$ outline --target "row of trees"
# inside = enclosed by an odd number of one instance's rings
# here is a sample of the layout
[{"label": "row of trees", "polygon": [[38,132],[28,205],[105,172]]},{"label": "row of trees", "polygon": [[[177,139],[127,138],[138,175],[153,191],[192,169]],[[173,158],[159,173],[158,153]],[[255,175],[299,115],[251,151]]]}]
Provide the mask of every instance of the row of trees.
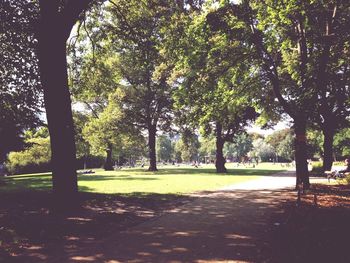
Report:
[{"label": "row of trees", "polygon": [[[35,72],[28,75],[2,80],[3,95],[12,92],[17,85],[15,81],[26,83],[25,91],[35,91],[34,79],[40,74],[51,141],[54,193],[58,203],[67,204],[64,200],[73,199],[77,191],[75,138],[69,86],[75,100],[84,103],[89,110],[89,131],[101,130],[100,134],[106,135],[110,133],[131,134],[137,137],[147,131],[150,163],[149,170],[156,170],[156,130],[168,131],[175,121],[183,134],[193,134],[193,127],[198,128],[204,136],[215,136],[217,172],[225,172],[223,149],[224,144],[233,140],[236,134],[242,131],[246,124],[257,119],[266,124],[279,119],[282,113],[289,115],[293,122],[297,176],[297,183],[308,187],[306,128],[313,127],[324,133],[324,168],[329,169],[332,163],[332,150],[334,134],[347,125],[349,110],[349,6],[346,1],[264,1],[191,1],[163,1],[159,0],[135,1],[114,0],[103,3],[99,1],[68,0],[16,1],[6,0],[1,2],[1,13],[6,21],[16,21],[17,15],[28,28],[16,27],[20,34],[1,28],[7,41],[1,55],[6,58],[4,72],[13,77],[18,72]],[[27,113],[37,113],[39,102],[31,100]],[[19,58],[14,64],[9,55],[16,44]],[[67,61],[67,42],[68,38],[70,72],[68,82]],[[29,43],[15,41],[22,33],[24,40],[32,39]],[[110,141],[106,140],[106,153],[111,152]],[[34,52],[24,52],[29,45]],[[32,94],[31,98],[41,98]]]},{"label": "row of trees", "polygon": [[[104,164],[105,169],[109,169],[106,164],[121,166],[129,166],[142,165],[147,157],[146,141],[144,137],[129,137],[121,136],[116,133],[107,133],[112,143],[112,147],[108,148],[104,141],[103,133],[91,131],[91,126],[95,125],[95,119],[90,124],[85,115],[80,112],[74,112],[74,117],[78,163],[76,167],[80,169],[100,167]],[[290,162],[294,160],[293,134],[291,129],[283,129],[275,132],[265,137],[257,133],[241,133],[236,135],[233,141],[224,145],[223,152],[225,159],[231,162]],[[195,162],[206,163],[213,163],[216,158],[216,140],[215,136],[204,137],[192,134],[190,138],[184,138],[184,136],[163,134],[157,136],[156,153],[158,163],[191,163]],[[27,130],[24,134],[24,150],[10,152],[6,162],[7,171],[11,174],[45,172],[51,171],[51,161],[50,140],[48,131],[45,126],[37,130]],[[308,158],[317,160],[323,156],[323,140],[320,132],[309,130],[307,134],[308,142]],[[345,129],[335,135],[334,152],[334,160],[350,154],[349,136],[343,135],[349,133],[350,129]],[[111,152],[106,152],[106,149],[111,149]]]}]

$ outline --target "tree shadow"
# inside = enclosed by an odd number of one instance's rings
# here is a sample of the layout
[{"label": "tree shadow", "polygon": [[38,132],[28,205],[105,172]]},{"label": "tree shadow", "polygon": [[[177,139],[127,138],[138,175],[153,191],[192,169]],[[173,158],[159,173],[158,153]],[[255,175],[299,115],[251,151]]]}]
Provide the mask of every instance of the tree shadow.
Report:
[{"label": "tree shadow", "polygon": [[[133,261],[142,262],[164,262],[177,261],[181,262],[224,261],[234,260],[239,261],[262,262],[271,256],[271,249],[266,230],[276,227],[269,221],[270,213],[278,211],[278,206],[285,191],[224,191],[203,193],[193,197],[182,197],[171,195],[153,195],[138,193],[141,197],[83,193],[79,197],[84,205],[81,210],[63,217],[57,217],[41,212],[47,203],[47,195],[40,193],[35,193],[31,196],[15,196],[20,199],[20,208],[10,206],[7,214],[12,220],[4,220],[5,216],[0,217],[0,221],[5,221],[7,227],[13,227],[19,234],[30,240],[30,244],[22,248],[15,259],[24,262],[73,262],[77,261],[106,262],[112,261],[121,262]],[[20,216],[13,218],[14,213]],[[28,203],[31,198],[31,207]]]},{"label": "tree shadow", "polygon": [[[80,208],[75,211],[63,215],[51,214],[50,210],[52,195],[51,191],[41,191],[30,190],[19,193],[0,193],[0,240],[2,244],[0,251],[0,259],[4,262],[66,262],[70,259],[64,256],[73,248],[77,242],[82,245],[96,241],[113,232],[122,230],[158,216],[165,211],[188,201],[190,197],[182,197],[175,195],[157,195],[153,194],[125,195],[89,193],[79,193]],[[12,258],[10,254],[18,255]]]}]

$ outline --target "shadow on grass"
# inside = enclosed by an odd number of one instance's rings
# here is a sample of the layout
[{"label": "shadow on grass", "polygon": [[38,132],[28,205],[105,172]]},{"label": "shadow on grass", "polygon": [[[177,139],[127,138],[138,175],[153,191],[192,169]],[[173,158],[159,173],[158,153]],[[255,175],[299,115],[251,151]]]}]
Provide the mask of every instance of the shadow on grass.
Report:
[{"label": "shadow on grass", "polygon": [[[270,196],[281,196],[283,191],[275,191],[270,195],[262,194],[258,191],[237,191],[229,194],[221,193],[198,198],[181,198],[171,195],[137,193],[140,197],[125,196],[110,194],[80,193],[79,198],[82,203],[82,209],[76,211],[70,215],[58,217],[47,213],[49,202],[51,195],[47,193],[34,192],[17,195],[10,195],[5,200],[0,197],[0,224],[16,236],[17,243],[12,243],[14,253],[18,262],[129,262],[167,262],[176,261],[181,262],[220,261],[265,262],[269,255],[270,248],[264,235],[267,228],[267,223],[265,215],[275,210],[281,199]],[[165,217],[168,224],[157,225],[156,221],[151,220],[144,225],[139,224],[155,217],[170,209],[174,209],[172,213]],[[27,243],[21,247],[22,239]],[[179,206],[187,202],[188,206]],[[246,218],[254,218],[251,222]],[[188,202],[196,200],[200,202]]]},{"label": "shadow on grass", "polygon": [[[64,215],[50,214],[52,196],[51,191],[39,191],[27,189],[28,191],[4,193],[0,193],[0,244],[0,262],[69,262],[69,247],[74,243],[84,244],[97,241],[112,233],[125,229],[157,216],[166,210],[170,209],[190,200],[185,196],[138,193],[129,195],[105,194],[82,192],[78,196],[81,206],[74,211]],[[83,191],[87,191],[87,187],[81,187]],[[56,261],[57,257],[63,261]]]}]

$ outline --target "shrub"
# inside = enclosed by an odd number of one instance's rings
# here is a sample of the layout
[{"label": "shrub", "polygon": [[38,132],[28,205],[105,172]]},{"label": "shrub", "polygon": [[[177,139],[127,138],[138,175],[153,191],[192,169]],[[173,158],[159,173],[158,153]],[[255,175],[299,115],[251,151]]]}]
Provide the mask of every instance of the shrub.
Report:
[{"label": "shrub", "polygon": [[35,138],[28,140],[30,146],[26,149],[22,151],[18,152],[11,152],[8,157],[6,164],[7,169],[10,174],[32,173],[37,172],[46,172],[51,170],[51,163],[50,165],[51,156],[50,143],[49,138]]}]

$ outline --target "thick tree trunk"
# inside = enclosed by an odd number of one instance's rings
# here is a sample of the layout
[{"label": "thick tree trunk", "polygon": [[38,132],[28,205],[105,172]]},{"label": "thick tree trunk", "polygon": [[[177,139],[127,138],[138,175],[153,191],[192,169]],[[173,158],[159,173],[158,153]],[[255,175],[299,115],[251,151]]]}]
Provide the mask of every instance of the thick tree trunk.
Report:
[{"label": "thick tree trunk", "polygon": [[150,162],[149,166],[148,171],[158,171],[156,161],[156,129],[155,125],[149,125],[148,128],[149,135],[148,138],[149,156],[149,162]]},{"label": "thick tree trunk", "polygon": [[323,132],[324,138],[323,149],[324,151],[323,168],[324,171],[328,171],[331,170],[333,162],[333,146],[334,134],[335,132],[331,129],[324,129]]},{"label": "thick tree trunk", "polygon": [[218,173],[226,173],[227,171],[226,167],[225,166],[225,161],[226,163],[223,153],[224,141],[222,137],[222,127],[220,123],[217,123],[216,126],[216,163],[215,161],[216,171]]},{"label": "thick tree trunk", "polygon": [[112,155],[112,144],[111,146],[109,143],[108,148],[106,151],[106,160],[104,165],[104,169],[107,171],[111,171],[113,170]]},{"label": "thick tree trunk", "polygon": [[302,119],[298,119],[294,120],[295,140],[295,150],[296,172],[296,184],[297,190],[301,183],[302,184],[303,184],[304,189],[308,189],[310,185],[307,158],[306,132],[306,123],[305,119],[301,118]]},{"label": "thick tree trunk", "polygon": [[59,210],[68,210],[76,204],[78,188],[77,187],[76,160],[76,150],[74,136],[74,130],[71,106],[71,101],[68,85],[66,52],[66,43],[65,39],[60,32],[59,26],[54,23],[50,24],[42,25],[38,39],[38,50],[41,81],[44,91],[44,98],[51,143],[52,155],[52,169],[54,204],[54,209]]}]

